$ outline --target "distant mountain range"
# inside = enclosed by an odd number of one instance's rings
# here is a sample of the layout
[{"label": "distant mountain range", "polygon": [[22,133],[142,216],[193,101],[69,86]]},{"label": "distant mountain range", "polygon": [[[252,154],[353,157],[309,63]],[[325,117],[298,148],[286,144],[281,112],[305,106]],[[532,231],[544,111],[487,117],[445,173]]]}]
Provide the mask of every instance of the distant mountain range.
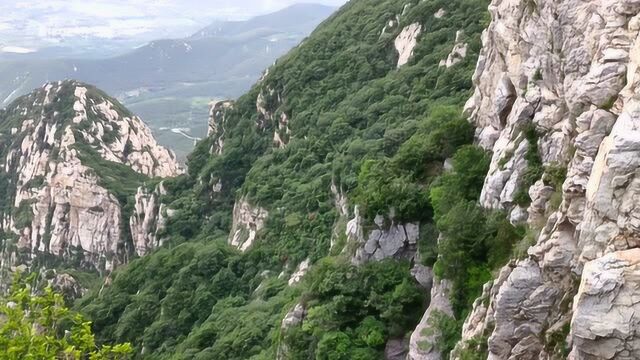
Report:
[{"label": "distant mountain range", "polygon": [[260,16],[244,21],[217,21],[187,38],[155,41],[119,56],[105,59],[56,59],[28,58],[0,62],[0,106],[6,106],[15,98],[28,92],[46,82],[71,78],[94,84],[114,95],[145,120],[153,130],[161,143],[174,149],[179,156],[186,154],[192,147],[194,139],[206,135],[207,104],[213,98],[235,98],[244,92],[273,61],[295,46],[336,9],[332,7],[315,4],[297,4],[271,14]]}]

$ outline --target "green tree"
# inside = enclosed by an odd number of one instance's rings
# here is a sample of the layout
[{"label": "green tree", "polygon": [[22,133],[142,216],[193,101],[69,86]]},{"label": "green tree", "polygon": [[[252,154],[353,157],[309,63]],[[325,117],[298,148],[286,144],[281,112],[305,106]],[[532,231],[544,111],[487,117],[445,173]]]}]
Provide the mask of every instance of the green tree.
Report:
[{"label": "green tree", "polygon": [[34,295],[34,289],[30,286],[17,275],[7,297],[0,300],[0,360],[56,359],[75,360],[83,359],[98,360],[115,360],[128,359],[133,350],[130,344],[107,345],[97,346],[91,328],[91,323],[85,320],[82,315],[70,311],[65,305],[62,295],[56,293],[49,287],[45,288],[41,294]]}]

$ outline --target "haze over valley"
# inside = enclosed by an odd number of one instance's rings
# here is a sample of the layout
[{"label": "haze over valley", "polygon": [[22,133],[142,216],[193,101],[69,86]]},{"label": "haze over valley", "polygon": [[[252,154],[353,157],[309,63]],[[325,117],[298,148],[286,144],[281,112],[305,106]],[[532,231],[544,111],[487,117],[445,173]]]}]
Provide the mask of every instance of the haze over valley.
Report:
[{"label": "haze over valley", "polygon": [[[14,99],[49,81],[75,79],[96,85],[121,101],[147,122],[161,144],[173,149],[181,160],[193,147],[194,141],[206,135],[209,102],[216,99],[235,98],[247,90],[274,61],[295,46],[337,8],[325,5],[300,3],[288,6],[275,12],[244,19],[247,15],[269,7],[246,4],[244,10],[228,6],[226,17],[240,20],[216,20],[194,30],[194,25],[203,22],[203,15],[186,17],[181,21],[165,22],[164,18],[147,17],[147,23],[141,24],[130,17],[111,19],[108,15],[105,27],[108,31],[79,25],[90,21],[89,16],[100,9],[80,8],[89,12],[86,19],[76,19],[76,26],[57,27],[55,22],[45,32],[45,39],[40,38],[35,44],[55,43],[51,38],[53,33],[59,41],[56,46],[45,46],[37,51],[29,47],[35,40],[10,33],[0,36],[0,42],[20,45],[6,46],[0,54],[0,106],[6,106]],[[38,11],[49,16],[53,4],[41,8],[18,7],[15,11],[39,19],[41,15],[32,15]],[[125,11],[140,4],[117,3],[105,5],[105,12]],[[159,8],[167,19],[171,19],[171,9],[178,7],[193,12],[189,4],[173,4],[173,8]],[[133,45],[153,36],[171,36],[166,39],[155,39],[143,45]],[[205,13],[215,17],[215,12],[206,9]],[[119,27],[122,23],[130,25],[131,29]],[[6,27],[16,26],[5,21]],[[176,34],[185,35],[175,39]]]}]

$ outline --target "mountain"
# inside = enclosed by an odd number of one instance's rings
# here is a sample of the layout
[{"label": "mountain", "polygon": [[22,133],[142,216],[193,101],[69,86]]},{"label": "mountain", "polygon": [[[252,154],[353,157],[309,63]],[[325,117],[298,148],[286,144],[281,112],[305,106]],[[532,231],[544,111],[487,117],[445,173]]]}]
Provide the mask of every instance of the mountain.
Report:
[{"label": "mountain", "polygon": [[5,105],[16,97],[47,81],[72,78],[93,84],[116,96],[134,111],[146,119],[161,143],[175,149],[181,158],[193,148],[194,138],[204,137],[206,130],[207,105],[211,98],[236,97],[250,87],[251,83],[258,79],[263,69],[300,42],[318,24],[334,11],[332,7],[310,4],[299,4],[277,12],[245,21],[216,23],[219,34],[209,34],[206,29],[189,38],[158,40],[119,56],[105,59],[37,59],[0,62],[0,97]]},{"label": "mountain", "polygon": [[[512,1],[450,0],[352,0],[319,26],[303,43],[278,60],[248,92],[237,99],[212,102],[207,135],[188,157],[188,172],[137,188],[130,220],[133,243],[154,243],[125,265],[97,276],[73,307],[90,318],[99,343],[132,343],[136,359],[459,359],[634,359],[640,357],[638,287],[640,250],[638,216],[640,149],[638,83],[640,3],[634,0],[601,1],[567,0]],[[16,123],[8,120],[1,140],[15,145],[1,153],[10,162],[33,141],[21,137]],[[29,126],[32,115],[22,110],[41,103],[28,98],[12,113]],[[23,210],[13,205],[12,222],[22,224]],[[89,145],[102,150],[110,136]],[[84,114],[81,100],[71,118]]]},{"label": "mountain", "polygon": [[46,84],[27,95],[18,98],[0,113],[0,192],[0,235],[3,239],[1,261],[3,271],[20,264],[42,267],[66,266],[76,270],[105,273],[128,260],[133,254],[141,255],[157,244],[133,242],[128,216],[132,216],[135,196],[144,184],[153,182],[152,178],[174,176],[181,172],[174,154],[158,145],[147,126],[118,102],[94,87],[73,80]]},{"label": "mountain", "polygon": [[290,34],[304,36],[312,32],[317,25],[319,19],[324,19],[336,9],[325,5],[306,3],[299,3],[285,8],[279,11],[266,15],[255,17],[245,21],[217,21],[195,33],[191,38],[198,39],[213,37],[229,37],[254,36],[254,33],[260,32],[266,35],[283,34]]},{"label": "mountain", "polygon": [[[414,1],[407,5],[393,0],[352,0],[316,29],[302,44],[278,60],[245,96],[212,103],[207,139],[200,141],[188,159],[188,174],[163,181],[165,195],[155,199],[153,214],[162,206],[168,215],[162,224],[163,247],[111,273],[107,286],[97,289],[75,303],[93,322],[98,338],[107,343],[132,341],[141,359],[370,359],[406,357],[410,349],[409,340],[426,310],[434,272],[442,277],[442,266],[432,271],[437,257],[438,219],[448,217],[449,205],[469,208],[470,214],[451,213],[450,218],[474,221],[460,241],[477,245],[472,258],[454,248],[452,264],[475,266],[471,274],[447,267],[446,277],[455,277],[456,296],[460,299],[455,315],[459,317],[480,293],[489,270],[506,262],[509,254],[487,259],[486,253],[514,243],[519,232],[499,213],[486,216],[476,203],[491,156],[473,144],[474,127],[461,115],[464,102],[472,95],[472,76],[481,46],[481,33],[488,18],[484,1]],[[429,193],[432,185],[450,183],[451,199],[434,210]],[[422,345],[422,331],[416,331],[411,354],[430,349],[434,355],[445,351],[443,345]],[[477,237],[499,234],[506,243],[486,243]],[[444,177],[445,161],[461,173]],[[451,310],[438,317],[445,324],[455,314]],[[451,332],[459,330],[454,319]],[[152,225],[147,233],[159,233]]]}]

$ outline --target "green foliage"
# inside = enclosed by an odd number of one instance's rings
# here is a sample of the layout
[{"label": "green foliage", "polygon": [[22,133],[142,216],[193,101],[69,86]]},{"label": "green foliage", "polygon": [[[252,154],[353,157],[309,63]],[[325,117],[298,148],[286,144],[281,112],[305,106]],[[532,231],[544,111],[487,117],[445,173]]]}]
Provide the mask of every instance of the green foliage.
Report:
[{"label": "green foliage", "polygon": [[604,103],[600,105],[600,108],[604,110],[611,110],[615,104],[618,99],[618,97],[617,95],[613,95],[608,99],[604,102]]},{"label": "green foliage", "polygon": [[43,184],[44,186],[45,180],[46,180],[44,176],[41,175],[35,176],[23,186],[26,188],[40,188]]},{"label": "green foliage", "polygon": [[62,295],[54,293],[50,287],[45,288],[42,294],[34,294],[34,290],[22,279],[17,275],[11,287],[9,294],[4,298],[0,299],[0,315],[2,319],[0,326],[0,359],[7,360],[38,359],[61,359],[78,360],[82,359],[101,360],[112,360],[129,359],[133,351],[131,345],[127,343],[122,344],[97,346],[91,331],[91,323],[85,320],[82,315],[70,311],[65,307]]},{"label": "green foliage", "polygon": [[555,191],[562,192],[562,186],[566,178],[567,172],[567,167],[556,164],[551,164],[553,165],[546,166],[544,172],[543,181],[547,184],[553,186]]},{"label": "green foliage", "polygon": [[373,160],[367,160],[363,164],[358,177],[358,186],[355,190],[355,201],[363,206],[365,215],[371,219],[378,214],[388,214],[393,208],[399,220],[417,220],[430,219],[430,209],[428,199],[428,189],[424,184],[429,183],[438,172],[443,161],[453,154],[460,146],[471,142],[473,135],[472,127],[467,121],[461,118],[459,109],[448,107],[435,107],[427,119],[419,125],[419,130],[399,147],[398,151],[391,159]]},{"label": "green foliage", "polygon": [[7,214],[5,213],[10,213],[12,206],[13,206],[12,201],[13,197],[11,189],[12,177],[8,174],[4,172],[0,171],[0,213]]},{"label": "green foliage", "polygon": [[457,355],[460,360],[485,360],[488,355],[488,345],[487,347],[488,338],[484,336],[479,336],[466,341],[463,348]]},{"label": "green foliage", "polygon": [[459,319],[464,317],[472,302],[480,295],[483,284],[491,279],[491,271],[503,265],[510,257],[513,245],[523,236],[523,229],[514,228],[507,220],[505,213],[488,211],[480,207],[476,202],[482,188],[484,178],[489,166],[489,155],[481,149],[473,146],[464,146],[457,151],[452,160],[453,170],[443,174],[432,184],[430,196],[437,228],[443,236],[438,245],[438,258],[433,271],[437,276],[452,280],[451,300],[455,315]]},{"label": "green foliage", "polygon": [[14,226],[18,229],[23,229],[26,227],[30,226],[33,218],[33,205],[36,200],[34,198],[29,200],[25,200],[21,201],[18,207],[14,209],[13,218],[14,216]]},{"label": "green foliage", "polygon": [[426,266],[433,266],[437,259],[438,252],[438,248],[437,244],[439,233],[437,228],[434,224],[430,223],[426,223],[420,226],[420,237],[418,243],[418,248],[422,264]]},{"label": "green foliage", "polygon": [[[233,251],[217,241],[206,245],[199,243],[191,243],[180,245],[172,251],[164,249],[129,265],[115,274],[112,284],[101,293],[97,293],[82,300],[80,304],[93,320],[96,327],[101,328],[108,325],[118,341],[129,341],[140,344],[144,340],[147,351],[151,353],[175,346],[175,336],[188,334],[196,323],[206,320],[217,300],[240,293],[245,295],[248,287],[240,281],[244,264],[236,264],[238,260]],[[99,302],[93,301],[97,297]]]},{"label": "green foliage", "polygon": [[512,257],[518,259],[522,259],[526,258],[527,254],[527,250],[536,243],[537,238],[539,234],[536,230],[531,228],[527,228],[524,233],[520,240],[517,241],[513,247],[512,252]]},{"label": "green foliage", "polygon": [[445,173],[438,178],[432,185],[430,191],[430,198],[434,211],[434,218],[437,220],[450,210],[453,205],[462,200],[474,201],[479,197],[485,175],[489,168],[490,158],[489,154],[477,147],[473,146],[464,146],[454,155],[452,161],[453,171]]},{"label": "green foliage", "polygon": [[411,169],[419,176],[429,169],[429,165],[433,166],[433,162],[440,163],[454,153],[459,146],[472,142],[473,136],[473,128],[467,120],[461,117],[459,108],[455,107],[437,107],[432,110],[427,120],[420,126],[419,130],[400,147],[394,158],[394,162],[398,168]]},{"label": "green foliage", "polygon": [[556,164],[552,164],[545,167],[543,178],[544,183],[553,187],[554,191],[550,197],[548,201],[549,210],[553,211],[557,210],[560,206],[562,202],[562,186],[566,178],[567,172],[566,167]]},{"label": "green foliage", "polygon": [[456,321],[456,319],[440,311],[435,310],[429,320],[431,328],[435,329],[438,334],[436,338],[436,343],[432,344],[440,353],[444,359],[448,359],[451,351],[452,351],[460,337],[462,326],[462,321]]},{"label": "green foliage", "polygon": [[546,335],[545,342],[545,350],[549,353],[554,354],[560,358],[565,358],[570,354],[571,348],[567,343],[567,338],[570,332],[570,322],[565,322],[563,325],[554,331],[549,330]]},{"label": "green foliage", "polygon": [[538,149],[538,135],[534,124],[529,123],[522,128],[522,133],[528,144],[528,149],[525,158],[527,162],[527,166],[523,174],[520,182],[518,191],[514,195],[514,202],[518,205],[524,207],[528,206],[531,201],[527,190],[538,180],[540,179],[544,171],[544,170]]},{"label": "green foliage", "polygon": [[356,201],[363,206],[364,212],[369,219],[373,219],[376,214],[388,214],[392,208],[400,220],[428,218],[429,213],[428,190],[425,186],[413,181],[410,175],[397,176],[398,170],[387,161],[381,161],[369,160],[364,163],[358,178],[358,187],[356,191]]},{"label": "green foliage", "polygon": [[83,164],[91,169],[99,177],[99,183],[111,192],[123,204],[127,203],[127,197],[133,195],[145,180],[149,179],[145,176],[136,172],[126,165],[110,161],[104,160],[94,148],[87,144],[78,142],[73,145],[78,151],[79,156]]},{"label": "green foliage", "polygon": [[[305,278],[304,287],[308,314],[302,327],[306,336],[288,348],[292,358],[304,358],[305,354],[311,358],[324,359],[349,359],[361,357],[364,353],[374,354],[373,358],[381,358],[387,340],[392,337],[403,337],[406,331],[415,327],[423,310],[424,294],[419,289],[409,274],[409,264],[389,260],[381,262],[375,262],[356,267],[343,260],[327,258],[319,262]],[[291,335],[287,333],[284,339],[289,340]]]},{"label": "green foliage", "polygon": [[534,74],[533,79],[534,81],[538,81],[543,80],[543,76],[542,71],[539,67]]}]

